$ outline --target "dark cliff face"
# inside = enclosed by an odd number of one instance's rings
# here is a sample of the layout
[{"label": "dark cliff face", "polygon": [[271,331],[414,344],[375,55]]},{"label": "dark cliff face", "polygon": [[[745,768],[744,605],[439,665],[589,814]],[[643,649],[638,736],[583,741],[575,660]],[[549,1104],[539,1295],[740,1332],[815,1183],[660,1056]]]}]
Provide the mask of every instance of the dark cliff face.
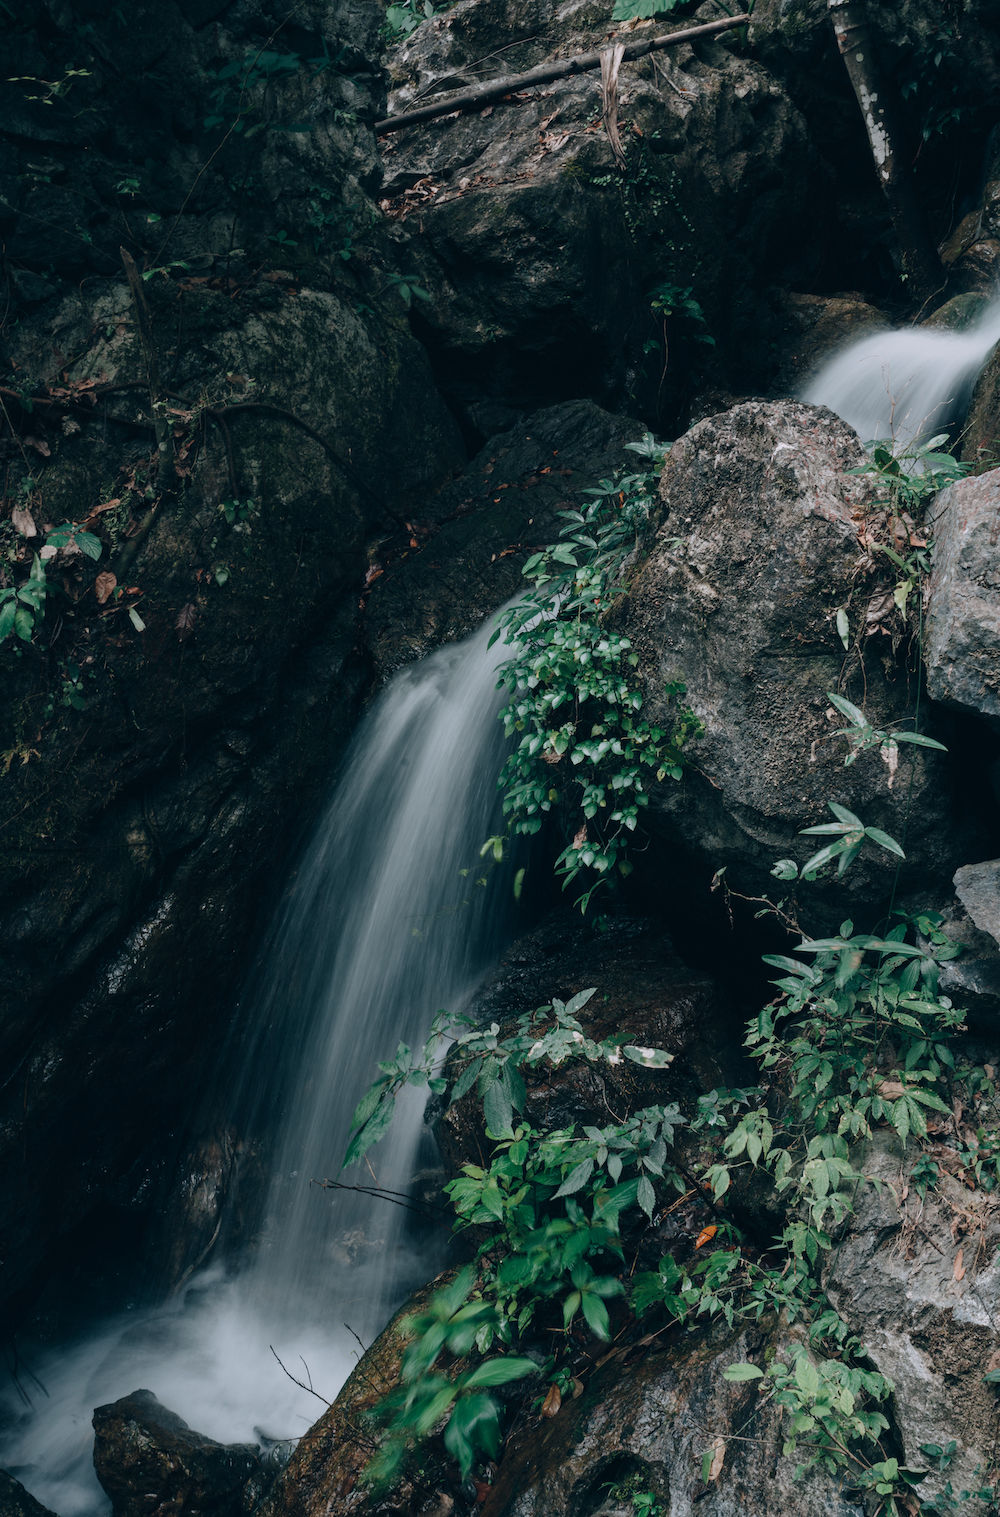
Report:
[{"label": "dark cliff face", "polygon": [[[390,250],[367,192],[379,178],[370,121],[382,102],[375,7],[299,6],[209,5],[99,9],[49,5],[13,23],[5,18],[4,161],[0,208],[5,247],[3,582],[16,591],[45,563],[45,603],[0,648],[4,709],[0,930],[3,940],[3,1149],[9,1182],[1,1292],[7,1299],[35,1289],[49,1246],[155,1204],[193,1097],[213,1064],[259,925],[354,721],[369,675],[357,624],[370,538],[398,530],[401,502],[452,472],[462,451],[392,283]],[[138,295],[127,284],[121,248],[138,268]],[[166,468],[155,464],[158,425],[168,440]]]}]

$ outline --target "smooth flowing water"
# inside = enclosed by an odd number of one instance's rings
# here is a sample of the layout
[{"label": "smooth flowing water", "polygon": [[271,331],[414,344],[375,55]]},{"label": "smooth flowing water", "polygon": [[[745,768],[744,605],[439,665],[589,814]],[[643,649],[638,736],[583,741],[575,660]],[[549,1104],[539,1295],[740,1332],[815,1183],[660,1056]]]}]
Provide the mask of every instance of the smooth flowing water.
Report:
[{"label": "smooth flowing water", "polygon": [[[354,1332],[368,1342],[411,1288],[429,1277],[438,1245],[408,1234],[406,1209],[346,1191],[321,1189],[312,1182],[336,1176],[355,1104],[375,1074],[376,1060],[391,1056],[400,1041],[419,1045],[437,1008],[460,1009],[502,943],[505,891],[475,884],[481,842],[499,829],[497,778],[503,747],[495,669],[505,650],[487,648],[489,626],[464,644],[446,647],[396,677],[363,721],[330,804],[272,932],[255,987],[244,998],[243,1069],[235,1073],[233,1107],[249,1125],[271,1124],[278,1132],[260,1242],[240,1270],[206,1270],[163,1309],[117,1318],[75,1346],[30,1362],[20,1382],[32,1405],[8,1392],[0,1462],[61,1517],[87,1517],[109,1509],[90,1468],[92,1408],[144,1386],[201,1432],[224,1442],[296,1438],[323,1410],[318,1400],[295,1385],[277,1362],[331,1400],[356,1359]],[[419,1161],[423,1100],[416,1090],[403,1103],[391,1136],[370,1153],[378,1185],[404,1192]]]},{"label": "smooth flowing water", "polygon": [[863,442],[894,439],[896,453],[903,453],[963,418],[978,374],[1000,336],[1000,299],[990,304],[976,324],[962,333],[928,326],[875,333],[856,342],[828,361],[805,389],[801,399],[830,407],[858,432]]}]

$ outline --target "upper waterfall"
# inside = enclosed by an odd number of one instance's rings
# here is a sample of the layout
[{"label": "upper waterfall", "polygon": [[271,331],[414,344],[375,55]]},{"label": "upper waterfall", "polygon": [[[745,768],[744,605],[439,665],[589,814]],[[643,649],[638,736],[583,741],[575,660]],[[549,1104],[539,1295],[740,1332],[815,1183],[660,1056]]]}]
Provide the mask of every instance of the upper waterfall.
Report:
[{"label": "upper waterfall", "polygon": [[926,326],[876,332],[857,341],[830,359],[806,387],[801,398],[810,403],[829,406],[858,432],[863,442],[892,439],[897,453],[904,453],[963,417],[980,370],[1000,336],[1000,298],[990,304],[973,327],[961,332]]}]

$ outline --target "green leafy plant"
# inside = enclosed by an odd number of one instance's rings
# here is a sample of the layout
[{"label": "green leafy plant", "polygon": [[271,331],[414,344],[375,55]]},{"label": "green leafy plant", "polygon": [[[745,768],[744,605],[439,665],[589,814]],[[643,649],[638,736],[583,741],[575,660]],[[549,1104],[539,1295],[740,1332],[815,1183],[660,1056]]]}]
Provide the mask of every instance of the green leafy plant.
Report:
[{"label": "green leafy plant", "polygon": [[[526,599],[503,612],[494,640],[502,636],[514,651],[499,670],[500,682],[511,694],[502,716],[507,735],[518,740],[499,778],[509,834],[538,834],[548,813],[559,811],[572,838],[557,858],[556,870],[566,888],[586,870],[598,877],[578,900],[583,911],[601,880],[629,873],[628,848],[648,798],[646,775],[680,780],[683,770],[683,745],[702,730],[693,713],[680,702],[686,687],[675,682],[663,692],[677,704],[673,728],[651,724],[642,715],[643,696],[628,677],[639,662],[628,637],[609,626],[608,615],[625,589],[624,572],[648,522],[666,449],[648,436],[632,447],[649,465],[645,470],[600,481],[581,510],[561,511],[565,524],[556,543],[531,555],[522,570],[533,586]],[[502,857],[505,838],[493,838],[483,847]]]},{"label": "green leafy plant", "polygon": [[386,7],[384,30],[386,41],[392,43],[406,39],[423,21],[443,12],[450,8],[450,3],[436,4],[431,0],[398,0]]},{"label": "green leafy plant", "polygon": [[495,1309],[474,1295],[474,1272],[466,1268],[450,1284],[433,1294],[426,1310],[409,1318],[406,1329],[412,1338],[402,1358],[399,1386],[380,1404],[379,1419],[387,1429],[382,1445],[366,1472],[366,1479],[375,1486],[386,1486],[397,1476],[415,1437],[422,1440],[442,1424],[445,1449],[456,1459],[463,1479],[467,1478],[478,1457],[496,1458],[500,1441],[500,1409],[488,1390],[540,1372],[533,1359],[509,1356],[495,1358],[462,1370],[440,1368],[442,1357],[461,1362],[473,1351],[478,1336],[495,1316]]}]

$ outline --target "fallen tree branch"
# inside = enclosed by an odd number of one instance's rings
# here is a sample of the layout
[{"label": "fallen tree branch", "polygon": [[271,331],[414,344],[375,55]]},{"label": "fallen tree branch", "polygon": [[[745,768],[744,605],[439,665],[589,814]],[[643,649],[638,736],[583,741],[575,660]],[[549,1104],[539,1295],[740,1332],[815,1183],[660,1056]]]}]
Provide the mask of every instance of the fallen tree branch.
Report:
[{"label": "fallen tree branch", "polygon": [[[605,49],[539,65],[523,74],[500,77],[451,96],[440,98],[425,106],[377,121],[374,128],[376,135],[383,136],[455,111],[474,111],[510,93],[601,68]],[[710,37],[750,22],[748,13],[735,16],[624,45],[623,61],[633,61],[657,51],[689,41]]]}]

